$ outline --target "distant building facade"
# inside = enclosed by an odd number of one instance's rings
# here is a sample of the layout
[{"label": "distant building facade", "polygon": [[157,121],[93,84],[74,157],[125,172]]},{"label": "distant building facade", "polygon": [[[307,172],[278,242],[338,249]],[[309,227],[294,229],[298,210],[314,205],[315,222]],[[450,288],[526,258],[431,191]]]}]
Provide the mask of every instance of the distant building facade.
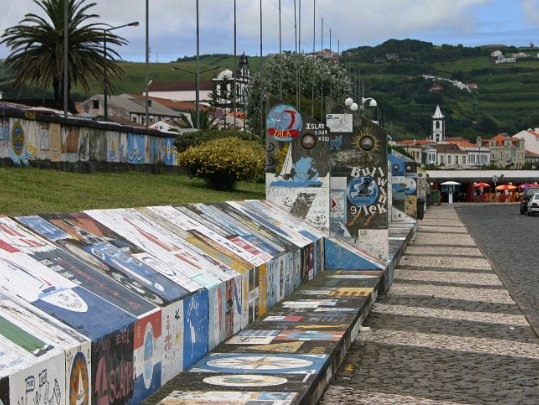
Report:
[{"label": "distant building facade", "polygon": [[521,169],[525,162],[525,140],[516,138],[514,140],[510,135],[503,133],[504,134],[499,134],[489,139],[483,139],[477,142],[481,142],[482,146],[490,150],[490,156],[491,164],[497,167],[502,168]]},{"label": "distant building facade", "polygon": [[[136,124],[145,125],[146,115],[145,98],[137,95],[122,94],[118,96],[107,96],[108,105],[107,109],[111,122],[117,118],[123,121],[122,123],[129,121]],[[152,123],[160,121],[167,122],[178,120],[182,113],[178,112],[151,99],[148,99],[148,122]],[[78,110],[93,119],[101,119],[105,116],[104,105],[104,95],[97,94],[82,102],[77,106]]]},{"label": "distant building facade", "polygon": [[536,154],[539,154],[539,127],[534,129],[529,129],[521,131],[514,135],[513,138],[519,139],[523,139],[525,142],[525,149]]}]

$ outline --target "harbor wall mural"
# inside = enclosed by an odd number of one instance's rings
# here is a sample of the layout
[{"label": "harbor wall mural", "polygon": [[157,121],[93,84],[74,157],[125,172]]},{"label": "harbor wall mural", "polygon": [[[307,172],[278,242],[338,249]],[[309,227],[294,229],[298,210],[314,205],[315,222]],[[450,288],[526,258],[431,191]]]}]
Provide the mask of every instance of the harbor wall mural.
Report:
[{"label": "harbor wall mural", "polygon": [[78,120],[67,120],[34,114],[4,111],[0,121],[0,157],[6,164],[20,166],[33,165],[37,166],[66,164],[86,166],[100,164],[99,169],[106,170],[108,166],[135,165],[154,165],[177,166],[176,148],[173,142],[175,137],[156,131],[143,128],[138,129],[120,125],[103,124],[92,121]]},{"label": "harbor wall mural", "polygon": [[0,216],[0,395],[2,405],[26,403],[41,404],[136,404],[206,355],[214,347],[235,335],[255,320],[266,315],[270,308],[324,270],[324,233],[313,226],[301,221],[268,201],[244,201],[226,203],[102,210],[10,217]]}]

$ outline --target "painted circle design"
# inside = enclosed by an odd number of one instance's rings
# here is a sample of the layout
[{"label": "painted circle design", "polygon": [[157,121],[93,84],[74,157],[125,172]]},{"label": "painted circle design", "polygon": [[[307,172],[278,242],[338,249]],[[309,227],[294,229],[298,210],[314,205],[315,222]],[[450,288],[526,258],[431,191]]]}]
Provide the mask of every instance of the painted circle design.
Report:
[{"label": "painted circle design", "polygon": [[309,150],[315,147],[317,143],[317,137],[312,134],[305,134],[301,139],[301,143],[304,148]]},{"label": "painted circle design", "polygon": [[374,178],[370,176],[360,176],[352,179],[349,183],[347,193],[348,200],[355,206],[369,206],[375,203],[378,198],[379,194],[379,188]]},{"label": "painted circle design", "polygon": [[266,120],[267,133],[277,140],[288,142],[300,135],[302,127],[302,120],[301,115],[294,107],[287,105],[278,105],[270,111]]},{"label": "painted circle design", "polygon": [[23,126],[18,120],[13,126],[11,134],[11,144],[13,152],[19,157],[23,152],[25,143],[25,136]]},{"label": "painted circle design", "polygon": [[411,195],[416,193],[416,189],[417,189],[416,185],[416,181],[412,178],[406,178],[405,181],[406,184],[405,189],[405,194],[407,195]]},{"label": "painted circle design", "polygon": [[154,345],[153,330],[152,325],[149,321],[146,325],[145,330],[143,352],[144,363],[143,372],[143,377],[145,388],[149,389],[152,383],[153,375],[153,365]]},{"label": "painted circle design", "polygon": [[273,370],[286,369],[303,368],[311,366],[313,363],[305,359],[289,357],[265,356],[238,356],[236,357],[220,358],[208,361],[207,364],[209,366],[227,369],[261,370]]},{"label": "painted circle design", "polygon": [[267,375],[239,374],[237,375],[225,375],[208,377],[203,379],[204,382],[208,384],[220,386],[235,387],[262,387],[282,385],[289,381],[285,378]]},{"label": "painted circle design", "polygon": [[366,136],[361,137],[359,141],[360,148],[365,151],[370,151],[374,148],[375,144],[375,141],[373,137],[369,135],[364,135]]},{"label": "painted circle design", "polygon": [[69,384],[69,405],[89,405],[89,380],[87,362],[83,352],[78,352],[75,356],[72,363]]}]

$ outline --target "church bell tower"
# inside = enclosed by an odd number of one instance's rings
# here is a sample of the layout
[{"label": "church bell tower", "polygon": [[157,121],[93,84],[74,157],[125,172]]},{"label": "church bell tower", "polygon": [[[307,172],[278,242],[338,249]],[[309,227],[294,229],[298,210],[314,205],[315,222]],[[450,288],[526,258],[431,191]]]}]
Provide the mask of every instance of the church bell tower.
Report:
[{"label": "church bell tower", "polygon": [[437,106],[434,115],[432,116],[433,120],[432,140],[436,143],[441,143],[445,138],[445,117],[442,113],[438,104]]}]

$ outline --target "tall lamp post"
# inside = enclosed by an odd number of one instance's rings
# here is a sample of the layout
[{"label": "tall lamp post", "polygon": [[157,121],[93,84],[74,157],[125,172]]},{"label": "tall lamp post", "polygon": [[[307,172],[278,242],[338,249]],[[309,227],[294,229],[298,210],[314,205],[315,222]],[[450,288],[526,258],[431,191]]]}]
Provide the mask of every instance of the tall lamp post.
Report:
[{"label": "tall lamp post", "polygon": [[[103,49],[103,55],[106,60],[107,58],[107,35],[110,31],[122,28],[129,26],[133,26],[134,27],[139,26],[139,21],[129,23],[118,26],[112,26],[108,24],[103,24],[109,26],[109,28],[103,30],[104,34]],[[104,90],[104,120],[108,122],[108,98],[106,82],[107,80],[107,68],[105,62],[104,67],[104,79],[105,83]]]},{"label": "tall lamp post", "polygon": [[69,3],[66,1],[64,1],[64,10],[63,33],[63,98],[64,118],[67,118],[68,114],[68,52],[68,46],[69,42],[68,38],[69,22]]},{"label": "tall lamp post", "polygon": [[149,45],[149,0],[146,0],[145,3],[145,85],[144,89],[145,95],[145,127],[147,128],[149,125],[149,84],[150,80],[149,65],[149,54],[150,50]]},{"label": "tall lamp post", "polygon": [[377,101],[373,98],[368,97],[370,98],[361,97],[361,103],[360,107],[361,111],[363,111],[365,110],[365,106],[373,107],[377,107]]}]

